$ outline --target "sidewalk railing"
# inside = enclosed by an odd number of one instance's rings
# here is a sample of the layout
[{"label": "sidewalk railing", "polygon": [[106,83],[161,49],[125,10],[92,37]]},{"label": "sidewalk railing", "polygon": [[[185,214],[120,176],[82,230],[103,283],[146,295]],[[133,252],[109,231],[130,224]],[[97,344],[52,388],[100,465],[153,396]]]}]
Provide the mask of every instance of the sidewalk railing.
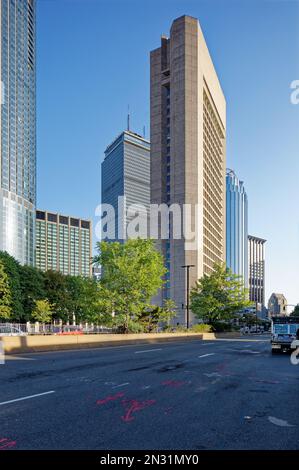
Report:
[{"label": "sidewalk railing", "polygon": [[52,324],[44,324],[40,322],[14,323],[7,323],[0,323],[0,335],[14,335],[16,336],[21,335],[60,335],[83,334],[98,334],[117,333],[117,330],[114,328],[109,328],[105,326],[99,325],[92,323],[81,323],[77,325],[73,324],[62,324],[61,322],[57,322]]}]

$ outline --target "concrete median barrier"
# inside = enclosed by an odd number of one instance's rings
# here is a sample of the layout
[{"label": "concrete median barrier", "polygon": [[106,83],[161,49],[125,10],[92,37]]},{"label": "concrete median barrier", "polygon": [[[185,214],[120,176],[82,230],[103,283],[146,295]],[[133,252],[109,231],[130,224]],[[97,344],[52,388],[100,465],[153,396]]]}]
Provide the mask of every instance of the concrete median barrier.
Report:
[{"label": "concrete median barrier", "polygon": [[38,335],[34,336],[0,337],[4,347],[5,354],[14,354],[30,352],[55,351],[63,350],[82,349],[107,347],[116,346],[138,344],[152,344],[160,342],[164,342],[188,340],[201,340],[203,335],[196,333],[150,333],[146,334],[108,334],[86,335],[58,336],[53,335],[49,336]]},{"label": "concrete median barrier", "polygon": [[73,335],[67,336],[51,335],[47,336],[41,335],[9,337],[0,337],[4,347],[4,354],[10,354],[28,353],[35,352],[96,348],[140,344],[153,344],[161,342],[183,341],[206,340],[211,340],[219,338],[226,338],[240,336],[236,333],[191,333],[153,333],[131,334],[106,334],[84,335]]}]

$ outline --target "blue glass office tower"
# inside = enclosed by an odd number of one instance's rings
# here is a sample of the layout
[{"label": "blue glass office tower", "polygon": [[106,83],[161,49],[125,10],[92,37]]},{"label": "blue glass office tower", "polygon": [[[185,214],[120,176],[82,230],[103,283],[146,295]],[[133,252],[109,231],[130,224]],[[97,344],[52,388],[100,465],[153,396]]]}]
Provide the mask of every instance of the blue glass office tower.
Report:
[{"label": "blue glass office tower", "polygon": [[[129,130],[125,130],[105,149],[105,157],[101,165],[102,204],[109,204],[114,208],[115,214],[115,238],[104,237],[108,241],[122,241],[127,238],[127,226],[133,216],[128,215],[128,208],[133,205],[138,204],[143,206],[146,210],[144,214],[146,218],[149,209],[150,201],[150,142],[143,137]],[[125,198],[124,204],[119,204],[119,198]]]},{"label": "blue glass office tower", "polygon": [[232,170],[228,169],[226,173],[226,264],[234,273],[243,277],[245,287],[248,287],[248,200],[243,181],[240,181]]},{"label": "blue glass office tower", "polygon": [[36,189],[36,100],[35,34],[35,0],[1,0],[0,9],[1,42],[0,53],[0,69],[2,94],[0,118],[0,249],[8,252],[23,264],[34,265],[34,244]]}]

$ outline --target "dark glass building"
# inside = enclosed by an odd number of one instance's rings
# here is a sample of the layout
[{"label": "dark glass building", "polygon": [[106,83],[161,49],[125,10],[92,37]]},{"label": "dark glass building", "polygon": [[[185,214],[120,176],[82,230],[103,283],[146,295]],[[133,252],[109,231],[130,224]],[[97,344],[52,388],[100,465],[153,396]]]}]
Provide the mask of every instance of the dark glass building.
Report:
[{"label": "dark glass building", "polygon": [[245,287],[248,287],[248,200],[243,181],[240,181],[232,170],[228,169],[226,175],[226,265],[231,269],[233,273],[243,277]]},{"label": "dark glass building", "polygon": [[[128,224],[133,217],[128,214],[128,208],[136,204],[141,205],[146,209],[143,216],[147,217],[150,201],[150,142],[144,138],[137,134],[128,130],[121,133],[105,150],[105,157],[101,166],[101,200],[102,204],[108,204],[113,207],[115,213],[111,217],[115,220],[110,222],[115,227],[114,236],[110,235],[104,238],[109,241],[117,240],[121,241],[127,238],[127,230]],[[103,221],[103,231],[106,232],[105,225]]]}]

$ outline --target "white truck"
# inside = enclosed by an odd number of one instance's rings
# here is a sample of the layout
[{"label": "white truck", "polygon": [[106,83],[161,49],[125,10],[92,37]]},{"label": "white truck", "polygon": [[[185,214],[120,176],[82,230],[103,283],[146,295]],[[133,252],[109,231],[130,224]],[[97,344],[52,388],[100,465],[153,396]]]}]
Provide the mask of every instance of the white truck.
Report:
[{"label": "white truck", "polygon": [[287,316],[276,316],[272,317],[271,328],[271,345],[272,353],[287,352],[291,352],[296,349],[297,345],[296,336],[298,340],[299,328],[299,318]]}]

